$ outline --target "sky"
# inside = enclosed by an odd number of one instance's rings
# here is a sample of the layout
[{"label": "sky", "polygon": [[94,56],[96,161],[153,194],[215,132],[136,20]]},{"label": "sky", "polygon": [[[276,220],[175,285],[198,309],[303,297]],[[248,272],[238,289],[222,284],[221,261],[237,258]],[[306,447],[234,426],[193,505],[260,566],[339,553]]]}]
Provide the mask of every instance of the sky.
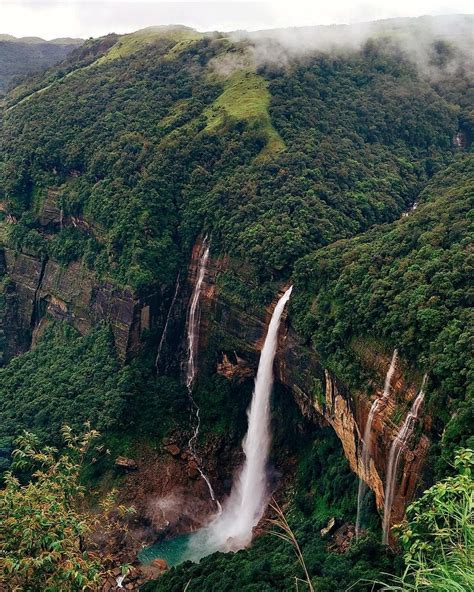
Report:
[{"label": "sky", "polygon": [[350,0],[276,0],[269,2],[213,0],[209,1],[191,0],[176,0],[172,2],[161,2],[153,0],[0,0],[0,32],[18,36],[37,36],[47,39],[62,37],[97,37],[111,32],[124,33],[155,25],[178,24],[188,25],[201,31],[219,30],[226,31],[242,29],[251,30],[308,25],[346,24],[392,17],[468,13],[474,13],[473,0],[370,0],[366,1]]}]

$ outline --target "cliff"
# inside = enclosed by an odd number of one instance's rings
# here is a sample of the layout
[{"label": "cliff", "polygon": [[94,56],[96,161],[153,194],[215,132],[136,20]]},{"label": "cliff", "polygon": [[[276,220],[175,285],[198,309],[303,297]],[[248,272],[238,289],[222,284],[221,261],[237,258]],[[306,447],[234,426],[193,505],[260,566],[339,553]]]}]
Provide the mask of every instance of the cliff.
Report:
[{"label": "cliff", "polygon": [[[175,292],[142,300],[130,291],[96,279],[91,272],[77,262],[64,267],[51,260],[43,260],[3,248],[0,264],[10,280],[3,315],[4,339],[7,358],[27,349],[35,340],[49,319],[64,320],[85,334],[94,325],[105,320],[111,324],[119,357],[124,360],[134,355],[140,348],[142,331],[157,326],[161,350],[157,360],[158,371],[178,373],[185,346],[185,320],[188,300],[196,277],[201,247],[199,241],[194,247],[186,277],[176,283]],[[399,364],[392,382],[393,390],[389,402],[374,419],[371,446],[373,453],[368,471],[363,467],[361,439],[373,399],[382,395],[385,374],[390,362],[390,354],[382,355],[369,347],[359,348],[358,354],[373,378],[367,389],[353,392],[323,365],[317,352],[303,342],[291,325],[291,319],[286,318],[281,332],[276,362],[276,379],[291,392],[303,415],[318,424],[330,424],[340,440],[352,470],[364,479],[374,493],[377,507],[383,509],[385,480],[390,446],[417,391],[418,382],[403,362]],[[201,372],[218,373],[231,380],[242,382],[254,376],[267,325],[277,297],[266,309],[261,306],[243,306],[222,287],[222,275],[229,272],[245,275],[240,263],[226,257],[210,258],[203,285],[199,342]],[[392,511],[393,522],[398,522],[403,516],[406,505],[413,497],[419,484],[423,463],[430,443],[428,437],[423,433],[403,451],[400,473]],[[428,421],[422,417],[420,423]]]},{"label": "cliff", "polygon": [[[352,470],[366,482],[375,495],[377,509],[383,510],[384,490],[390,446],[410,405],[417,393],[419,383],[416,376],[402,360],[399,364],[392,380],[392,393],[388,403],[374,418],[371,446],[373,453],[368,470],[362,464],[362,436],[373,399],[382,395],[385,376],[390,363],[391,354],[381,354],[368,348],[358,350],[361,361],[373,377],[366,390],[352,391],[327,369],[323,366],[317,352],[303,342],[291,325],[291,319],[287,318],[281,331],[275,369],[277,378],[293,395],[303,415],[316,423],[332,426],[340,440]],[[242,381],[254,375],[266,328],[276,300],[266,309],[239,308],[219,286],[219,275],[234,265],[228,258],[220,258],[210,262],[205,279],[202,307],[203,311],[200,339],[201,367],[217,372],[230,380]],[[408,448],[403,450],[392,513],[392,522],[397,523],[403,518],[405,507],[412,500],[419,485],[423,465],[430,443],[422,428],[422,436],[413,439]],[[197,265],[195,258],[200,248],[195,248],[188,281],[192,282],[193,272]],[[421,416],[420,423],[423,427],[430,420]]]},{"label": "cliff", "polygon": [[28,349],[41,331],[48,319],[64,320],[71,324],[83,334],[88,332],[92,326],[105,321],[109,322],[112,329],[119,358],[124,360],[139,349],[141,333],[150,327],[160,303],[156,296],[143,301],[127,288],[119,288],[106,281],[100,281],[80,263],[74,262],[67,266],[62,266],[57,262],[28,255],[5,248],[0,250],[3,272],[10,280],[7,301],[4,312],[5,337],[4,356],[6,360]]}]

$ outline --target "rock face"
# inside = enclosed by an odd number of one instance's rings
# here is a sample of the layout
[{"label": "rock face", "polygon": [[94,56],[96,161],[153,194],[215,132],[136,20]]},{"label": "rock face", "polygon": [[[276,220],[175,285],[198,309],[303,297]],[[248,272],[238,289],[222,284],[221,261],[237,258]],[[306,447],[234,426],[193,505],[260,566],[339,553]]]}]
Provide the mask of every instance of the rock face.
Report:
[{"label": "rock face", "polygon": [[[404,417],[417,393],[420,380],[406,377],[412,374],[401,364],[395,373],[392,382],[392,394],[388,404],[375,416],[371,437],[373,454],[367,471],[362,463],[362,437],[373,399],[382,395],[385,375],[390,363],[391,354],[381,355],[368,349],[358,352],[362,362],[374,377],[367,391],[353,392],[327,369],[323,367],[317,353],[303,342],[287,321],[280,334],[275,370],[277,379],[291,391],[303,415],[317,423],[330,424],[339,438],[352,470],[365,481],[374,493],[377,507],[382,511],[384,503],[384,486],[390,447]],[[200,335],[201,367],[213,365],[212,370],[232,380],[241,380],[254,374],[270,316],[279,294],[268,309],[255,314],[226,301],[219,290],[218,274],[226,269],[230,261],[222,259],[210,262],[203,292],[203,308],[206,312]],[[421,435],[403,451],[392,513],[392,522],[397,524],[403,517],[406,505],[412,500],[419,484],[422,468],[430,443],[426,435]],[[217,343],[223,348],[217,360],[211,346],[206,352],[206,345]],[[420,417],[421,426],[425,420]]]},{"label": "rock face", "polygon": [[[106,320],[111,324],[119,357],[124,361],[139,349],[142,331],[160,323],[163,329],[167,319],[168,330],[163,339],[163,355],[157,362],[157,370],[179,372],[178,361],[185,349],[185,321],[188,302],[197,273],[201,243],[194,246],[187,277],[176,283],[175,298],[154,296],[144,301],[127,289],[121,289],[107,282],[100,282],[77,261],[64,268],[56,262],[0,249],[0,271],[11,279],[3,294],[3,313],[0,306],[0,340],[7,358],[27,349],[42,330],[48,318],[66,320],[84,334],[97,323]],[[362,464],[362,436],[373,398],[381,396],[386,371],[390,362],[390,354],[381,355],[367,347],[359,352],[362,362],[374,378],[367,391],[353,392],[322,365],[318,353],[305,344],[286,320],[280,333],[280,344],[275,363],[277,379],[291,391],[303,415],[317,423],[331,425],[340,439],[346,456],[353,471],[363,478],[374,492],[378,509],[383,509],[385,480],[390,446],[417,391],[418,380],[406,378],[411,374],[402,365],[397,370],[392,381],[393,393],[388,403],[375,417],[371,436],[373,453],[368,470]],[[235,302],[229,302],[219,287],[219,276],[233,265],[227,257],[212,258],[212,245],[211,256],[203,283],[199,345],[201,371],[218,372],[230,380],[243,381],[254,375],[270,316],[279,294],[267,309],[245,310]],[[392,513],[393,522],[397,522],[403,517],[405,506],[414,496],[429,445],[429,439],[423,434],[403,451]],[[57,214],[51,207],[45,213],[45,223],[57,223]],[[193,482],[196,477],[196,468],[189,464],[183,473]],[[178,457],[180,450],[168,450],[170,459]]]},{"label": "rock face", "polygon": [[[142,301],[128,289],[121,289],[108,282],[100,282],[80,263],[74,262],[67,266],[62,266],[53,260],[44,260],[4,248],[2,252],[4,272],[11,280],[11,297],[7,311],[12,325],[10,338],[6,340],[6,359],[28,349],[33,335],[41,320],[50,318],[67,321],[82,333],[87,333],[94,325],[105,320],[111,325],[119,358],[124,360],[138,350],[140,343],[140,336],[144,329],[149,329],[153,321],[151,310],[156,310],[159,304],[157,297],[151,297],[146,301]],[[22,339],[15,339],[13,335],[19,335]]]}]

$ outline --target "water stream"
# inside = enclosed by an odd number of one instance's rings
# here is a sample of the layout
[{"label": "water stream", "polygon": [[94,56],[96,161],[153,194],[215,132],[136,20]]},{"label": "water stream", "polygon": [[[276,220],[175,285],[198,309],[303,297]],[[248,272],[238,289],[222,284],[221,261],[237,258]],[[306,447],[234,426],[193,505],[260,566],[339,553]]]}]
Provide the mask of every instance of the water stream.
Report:
[{"label": "water stream", "polygon": [[[372,425],[374,418],[381,407],[385,406],[390,394],[391,383],[396,367],[398,353],[397,349],[394,349],[390,365],[385,378],[384,389],[381,397],[375,399],[371,407],[365,429],[362,444],[362,463],[365,474],[368,474],[370,460],[372,455],[371,438]],[[367,490],[367,485],[361,476],[359,482],[357,508],[356,531],[356,536],[359,536],[361,529],[363,501]]]},{"label": "water stream", "polygon": [[243,442],[245,461],[235,480],[229,497],[224,504],[223,511],[207,526],[190,539],[188,559],[197,560],[215,551],[236,551],[247,546],[251,541],[254,528],[262,517],[267,506],[270,494],[267,477],[267,466],[271,440],[270,419],[271,421],[270,400],[273,383],[273,365],[277,347],[278,333],[282,314],[291,294],[291,286],[279,300],[274,310],[261,354],[251,403],[248,413],[248,430]]},{"label": "water stream", "polygon": [[392,507],[394,498],[397,474],[402,451],[407,447],[407,444],[413,433],[420,408],[424,400],[427,376],[425,373],[421,386],[410,411],[407,415],[401,428],[394,440],[390,449],[389,458],[384,496],[383,541],[384,544],[388,544],[389,540]]},{"label": "water stream", "polygon": [[203,241],[202,250],[200,256],[197,276],[190,302],[187,321],[187,345],[186,384],[191,405],[192,422],[194,423],[192,434],[188,442],[188,448],[196,463],[197,469],[207,486],[212,501],[216,503],[219,514],[221,511],[221,504],[217,499],[214,491],[209,479],[202,469],[200,460],[196,450],[196,444],[200,429],[201,422],[200,415],[200,410],[193,396],[192,391],[197,372],[197,361],[200,323],[200,298],[201,294],[209,257],[210,250],[206,237]]}]

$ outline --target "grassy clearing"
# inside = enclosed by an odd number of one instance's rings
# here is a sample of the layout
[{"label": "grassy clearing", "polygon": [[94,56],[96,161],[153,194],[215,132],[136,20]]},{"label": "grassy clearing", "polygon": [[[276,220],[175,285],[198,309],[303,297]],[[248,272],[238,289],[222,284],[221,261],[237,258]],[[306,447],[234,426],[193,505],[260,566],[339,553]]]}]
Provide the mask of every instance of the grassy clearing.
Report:
[{"label": "grassy clearing", "polygon": [[209,131],[214,130],[224,123],[226,117],[254,122],[261,126],[267,137],[267,145],[259,156],[261,158],[280,152],[285,149],[285,144],[272,123],[268,110],[271,96],[268,90],[268,84],[266,80],[251,70],[239,70],[230,76],[226,81],[224,91],[206,111],[208,122],[205,130]]},{"label": "grassy clearing", "polygon": [[139,51],[147,46],[152,45],[161,39],[170,39],[176,41],[176,45],[168,52],[169,56],[174,55],[186,47],[194,41],[202,37],[201,33],[185,27],[151,27],[133,33],[121,36],[115,45],[112,46],[108,52],[94,63],[96,66],[110,61],[128,56]]}]

